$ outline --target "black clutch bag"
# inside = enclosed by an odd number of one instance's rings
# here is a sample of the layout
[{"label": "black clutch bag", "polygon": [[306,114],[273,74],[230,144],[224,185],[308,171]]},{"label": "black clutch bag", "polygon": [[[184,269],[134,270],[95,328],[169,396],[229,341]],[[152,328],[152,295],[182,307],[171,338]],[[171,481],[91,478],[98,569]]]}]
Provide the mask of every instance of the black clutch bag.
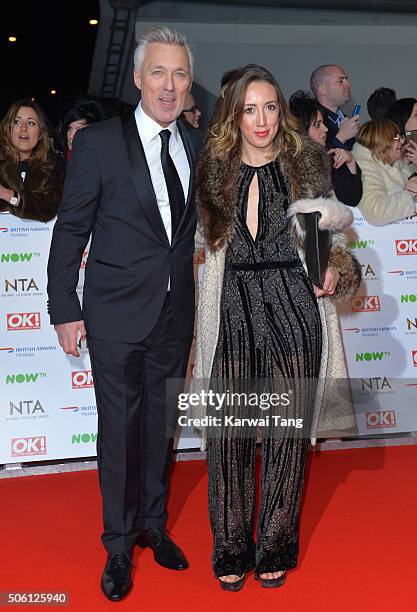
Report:
[{"label": "black clutch bag", "polygon": [[321,213],[317,211],[309,213],[301,213],[297,214],[298,221],[305,233],[304,244],[305,258],[309,277],[313,284],[323,289],[324,279],[328,264],[330,250],[332,243],[332,231],[328,230],[323,230],[319,228],[319,221],[321,217]]}]

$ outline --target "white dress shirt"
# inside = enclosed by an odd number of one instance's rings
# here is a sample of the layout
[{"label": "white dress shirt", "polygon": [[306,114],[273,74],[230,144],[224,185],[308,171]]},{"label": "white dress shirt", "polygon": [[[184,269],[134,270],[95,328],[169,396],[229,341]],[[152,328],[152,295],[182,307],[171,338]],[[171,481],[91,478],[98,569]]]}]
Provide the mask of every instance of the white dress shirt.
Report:
[{"label": "white dress shirt", "polygon": [[[167,188],[161,162],[161,139],[159,134],[163,128],[143,111],[141,101],[135,111],[135,118],[140,138],[143,146],[146,159],[150,173],[152,183],[161,216],[169,242],[171,243],[172,239],[171,213]],[[190,169],[184,146],[177,126],[177,122],[173,121],[166,129],[171,130],[171,136],[169,142],[169,152],[178,173],[184,192],[184,201],[187,202],[188,191],[190,175]]]}]

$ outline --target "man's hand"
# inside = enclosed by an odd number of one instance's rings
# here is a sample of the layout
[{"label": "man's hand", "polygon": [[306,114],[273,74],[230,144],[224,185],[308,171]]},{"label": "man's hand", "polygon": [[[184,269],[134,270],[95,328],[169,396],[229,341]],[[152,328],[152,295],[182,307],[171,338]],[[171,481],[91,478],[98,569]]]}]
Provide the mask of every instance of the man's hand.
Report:
[{"label": "man's hand", "polygon": [[54,325],[54,327],[57,334],[60,346],[61,346],[66,354],[70,354],[76,357],[81,356],[77,348],[78,338],[79,333],[81,341],[86,339],[86,332],[84,320],[78,321]]},{"label": "man's hand", "polygon": [[336,138],[340,141],[344,143],[348,140],[352,138],[356,137],[359,127],[359,115],[353,116],[355,117],[346,118],[341,121],[338,133],[336,134]]},{"label": "man's hand", "polygon": [[322,289],[314,285],[314,290],[316,297],[322,297],[328,295],[334,295],[336,287],[338,283],[340,276],[339,272],[334,268],[328,267],[326,271]]}]

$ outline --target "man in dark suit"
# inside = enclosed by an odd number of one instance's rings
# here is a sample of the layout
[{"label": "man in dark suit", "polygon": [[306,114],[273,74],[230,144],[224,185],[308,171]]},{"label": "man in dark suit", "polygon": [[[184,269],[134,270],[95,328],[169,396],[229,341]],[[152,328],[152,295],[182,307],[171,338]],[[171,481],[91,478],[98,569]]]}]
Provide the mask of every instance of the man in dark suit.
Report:
[{"label": "man in dark suit", "polygon": [[[165,532],[167,480],[173,438],[167,435],[167,425],[175,422],[175,414],[167,408],[165,380],[184,377],[192,338],[194,311],[193,255],[196,220],[192,189],[195,157],[201,142],[201,134],[189,134],[177,120],[192,84],[192,54],[183,35],[164,27],[147,31],[141,38],[135,53],[134,81],[141,93],[141,101],[134,113],[89,126],[76,134],[63,197],[53,235],[48,266],[49,313],[63,351],[78,357],[77,340],[87,336],[93,373],[98,413],[97,455],[103,506],[104,531],[102,537],[108,556],[101,583],[102,591],[112,601],[119,601],[131,588],[132,550],[135,544],[151,547],[158,563],[171,569],[186,569],[187,559]],[[92,239],[86,271],[82,311],[76,292],[80,260],[91,233]]]}]

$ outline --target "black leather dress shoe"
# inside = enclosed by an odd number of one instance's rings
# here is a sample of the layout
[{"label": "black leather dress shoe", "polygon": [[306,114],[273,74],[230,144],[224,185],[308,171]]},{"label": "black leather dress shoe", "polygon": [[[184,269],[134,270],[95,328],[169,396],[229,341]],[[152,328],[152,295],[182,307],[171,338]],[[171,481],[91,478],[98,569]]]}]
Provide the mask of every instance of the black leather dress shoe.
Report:
[{"label": "black leather dress shoe", "polygon": [[110,601],[120,601],[130,590],[132,586],[131,572],[133,566],[130,552],[125,552],[121,553],[117,553],[109,554],[103,573],[101,581],[101,587],[103,592]]},{"label": "black leather dress shoe", "polygon": [[180,570],[187,569],[189,566],[188,562],[179,547],[171,540],[163,527],[159,527],[142,530],[137,541],[138,546],[143,548],[150,547],[153,551],[155,561],[162,566],[169,569]]}]

